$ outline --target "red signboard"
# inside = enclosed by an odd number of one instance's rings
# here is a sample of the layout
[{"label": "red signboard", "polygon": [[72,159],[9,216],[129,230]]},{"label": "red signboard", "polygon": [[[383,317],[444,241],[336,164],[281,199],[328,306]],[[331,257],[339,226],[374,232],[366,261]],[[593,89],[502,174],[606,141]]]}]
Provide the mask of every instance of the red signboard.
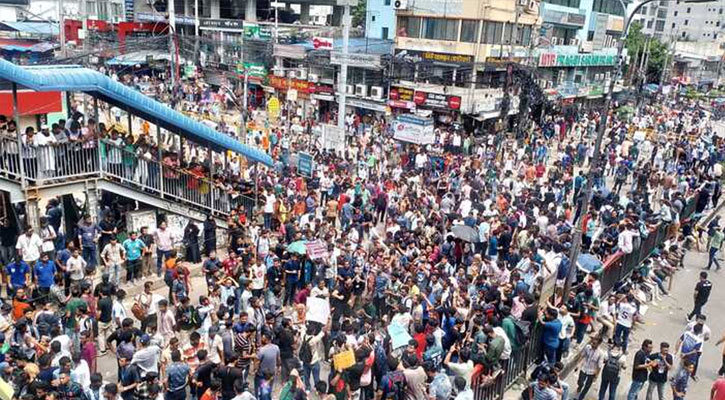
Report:
[{"label": "red signboard", "polygon": [[[61,92],[46,92],[40,93],[32,91],[18,91],[18,106],[20,115],[33,115],[53,113],[62,111],[62,99]],[[0,91],[0,115],[3,115],[12,117],[14,113],[12,98],[12,92],[8,91]]]},{"label": "red signboard", "polygon": [[326,85],[317,85],[311,82],[292,78],[281,77],[274,75],[268,75],[268,85],[276,89],[285,91],[289,88],[288,85],[293,89],[297,89],[298,93],[309,94],[315,93],[320,94],[333,94],[334,90],[332,86]]}]

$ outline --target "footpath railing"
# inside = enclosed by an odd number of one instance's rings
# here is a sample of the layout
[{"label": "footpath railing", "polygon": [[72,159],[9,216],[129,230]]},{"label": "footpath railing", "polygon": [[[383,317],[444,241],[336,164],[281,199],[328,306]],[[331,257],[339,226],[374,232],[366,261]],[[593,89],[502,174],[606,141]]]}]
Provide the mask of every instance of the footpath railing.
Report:
[{"label": "footpath railing", "polygon": [[17,140],[9,137],[0,137],[0,173],[4,178],[19,182],[24,180],[29,187],[56,184],[69,181],[97,178],[104,179],[166,199],[187,204],[206,212],[227,215],[239,205],[243,206],[249,216],[253,212],[254,199],[239,193],[231,193],[203,175],[169,166],[132,148],[117,145],[107,140],[78,142],[58,143],[50,145],[36,145],[18,144]]},{"label": "footpath railing", "polygon": [[[478,378],[473,382],[475,400],[501,400],[505,391],[515,382],[524,376],[530,368],[541,360],[540,327],[537,323],[533,328],[527,345],[512,354],[511,359],[502,364],[502,371],[493,382]],[[626,277],[639,265],[652,254],[655,249],[669,238],[668,234],[671,228],[671,223],[660,223],[650,228],[648,236],[640,242],[638,247],[630,254],[618,252],[609,257],[604,264],[603,272],[600,278],[601,287],[603,296],[613,289],[616,282]],[[680,216],[680,221],[684,221],[692,217],[695,212],[699,192],[689,198]]]}]

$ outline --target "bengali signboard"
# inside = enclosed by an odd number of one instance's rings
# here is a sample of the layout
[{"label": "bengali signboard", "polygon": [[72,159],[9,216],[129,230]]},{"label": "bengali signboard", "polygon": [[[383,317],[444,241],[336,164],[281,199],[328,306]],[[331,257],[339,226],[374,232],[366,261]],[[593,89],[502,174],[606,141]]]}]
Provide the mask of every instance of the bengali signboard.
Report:
[{"label": "bengali signboard", "polygon": [[306,50],[303,46],[297,45],[274,44],[273,53],[275,57],[283,57],[287,58],[300,60],[304,59],[306,54]]},{"label": "bengali signboard", "polygon": [[344,129],[336,125],[328,124],[322,124],[323,146],[324,150],[330,150],[334,151],[339,154],[344,153],[345,149],[345,134]]},{"label": "bengali signboard", "polygon": [[604,43],[606,38],[607,30],[607,26],[609,18],[607,14],[601,13],[597,13],[594,22],[594,35],[592,41],[592,49],[596,51],[596,50],[600,50],[604,47]]},{"label": "bengali signboard", "polygon": [[453,110],[459,110],[461,105],[461,97],[435,93],[431,93],[420,91],[416,91],[413,100],[418,106],[424,106],[433,108]]},{"label": "bengali signboard", "polygon": [[357,53],[349,53],[345,55],[337,51],[332,51],[330,54],[330,64],[339,65],[344,61],[348,66],[360,68],[377,69],[382,69],[381,55],[377,54]]},{"label": "bengali signboard", "polygon": [[223,19],[219,19],[205,18],[199,20],[199,29],[209,29],[231,31],[243,31],[244,27],[243,25],[243,21],[239,20]]},{"label": "bengali signboard", "polygon": [[616,55],[582,54],[568,54],[544,53],[539,55],[538,67],[568,67],[601,66],[611,66],[616,64]]},{"label": "bengali signboard", "polygon": [[248,39],[257,39],[268,40],[272,38],[272,33],[271,28],[254,23],[243,22],[244,37]]},{"label": "bengali signboard", "polygon": [[405,49],[399,49],[395,51],[396,58],[400,59],[403,61],[415,63],[426,62],[436,62],[448,64],[465,65],[470,65],[474,63],[474,57],[471,55],[456,54],[425,51],[421,51]]}]

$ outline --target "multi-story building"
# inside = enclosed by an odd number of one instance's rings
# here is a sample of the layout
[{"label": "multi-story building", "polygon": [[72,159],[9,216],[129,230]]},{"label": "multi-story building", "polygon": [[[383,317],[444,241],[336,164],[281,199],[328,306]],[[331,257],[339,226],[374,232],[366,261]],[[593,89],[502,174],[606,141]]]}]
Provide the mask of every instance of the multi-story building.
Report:
[{"label": "multi-story building", "polygon": [[[447,0],[410,0],[397,7],[397,26],[396,45],[393,58],[393,74],[394,82],[391,86],[389,105],[395,109],[418,109],[431,110],[439,121],[455,122],[461,114],[471,116],[478,120],[492,119],[499,116],[505,87],[516,90],[510,83],[511,69],[508,61],[526,63],[530,56],[532,33],[539,29],[539,3],[535,0],[529,1],[524,4],[516,0]],[[513,95],[510,110],[515,111],[519,100]]]},{"label": "multi-story building", "polygon": [[604,96],[604,88],[608,87],[617,60],[616,53],[616,45],[622,33],[624,22],[624,12],[618,0],[545,0],[541,7],[543,26],[536,44],[534,53],[539,83],[549,96],[571,102],[575,100],[594,100]]},{"label": "multi-story building", "polygon": [[706,3],[687,3],[681,0],[674,1],[661,1],[652,3],[643,7],[635,18],[635,21],[639,21],[643,27],[643,33],[667,41],[675,40],[692,41],[723,41],[725,37],[722,32],[725,27],[725,0]]},{"label": "multi-story building", "polygon": [[[366,37],[378,39],[391,39],[395,36],[396,28],[395,6],[396,0],[371,0],[367,0],[366,15]],[[397,2],[400,6],[400,0],[397,0]]]}]

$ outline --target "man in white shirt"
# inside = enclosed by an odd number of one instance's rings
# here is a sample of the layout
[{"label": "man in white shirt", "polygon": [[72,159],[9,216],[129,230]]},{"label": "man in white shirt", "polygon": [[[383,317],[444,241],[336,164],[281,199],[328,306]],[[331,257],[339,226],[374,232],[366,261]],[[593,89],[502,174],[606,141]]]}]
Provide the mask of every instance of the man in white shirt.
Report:
[{"label": "man in white shirt", "polygon": [[616,323],[614,335],[614,340],[616,344],[620,346],[625,354],[627,353],[627,349],[629,334],[632,328],[635,319],[638,313],[637,307],[634,303],[634,298],[632,294],[628,294],[625,300],[619,303],[616,308]]},{"label": "man in white shirt", "polygon": [[32,227],[28,226],[26,229],[24,234],[19,236],[16,243],[16,248],[22,258],[31,268],[40,257],[42,242],[39,236],[35,234]]}]

